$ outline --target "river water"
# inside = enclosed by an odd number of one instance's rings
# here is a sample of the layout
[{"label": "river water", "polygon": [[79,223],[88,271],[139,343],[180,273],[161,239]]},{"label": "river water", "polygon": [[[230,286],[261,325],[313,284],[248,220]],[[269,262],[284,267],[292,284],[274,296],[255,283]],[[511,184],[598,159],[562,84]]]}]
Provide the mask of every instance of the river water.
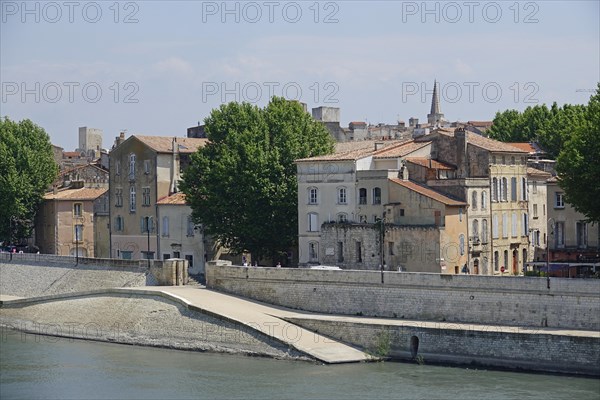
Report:
[{"label": "river water", "polygon": [[85,341],[28,334],[12,331],[3,331],[0,344],[0,399],[187,399],[465,399],[570,399],[600,399],[600,379],[493,371],[389,362],[380,363],[329,365],[239,356],[190,352]]}]

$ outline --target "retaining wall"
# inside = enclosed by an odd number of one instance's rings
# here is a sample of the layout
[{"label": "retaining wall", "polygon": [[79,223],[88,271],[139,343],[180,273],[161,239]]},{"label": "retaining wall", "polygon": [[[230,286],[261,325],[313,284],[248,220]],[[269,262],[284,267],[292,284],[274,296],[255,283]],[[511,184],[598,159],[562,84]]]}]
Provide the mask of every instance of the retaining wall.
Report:
[{"label": "retaining wall", "polygon": [[600,330],[600,279],[587,279],[551,278],[548,290],[546,278],[530,277],[502,277],[467,275],[452,275],[366,271],[328,270],[218,266],[208,263],[207,268],[207,286],[213,289],[291,308],[323,313],[470,323],[537,327],[549,327],[590,330]]}]

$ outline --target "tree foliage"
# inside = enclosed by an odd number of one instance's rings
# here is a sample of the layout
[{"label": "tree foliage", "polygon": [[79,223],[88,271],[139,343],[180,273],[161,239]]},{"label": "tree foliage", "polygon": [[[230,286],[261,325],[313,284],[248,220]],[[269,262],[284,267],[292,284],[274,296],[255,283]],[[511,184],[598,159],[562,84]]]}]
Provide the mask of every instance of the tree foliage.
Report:
[{"label": "tree foliage", "polygon": [[599,83],[595,95],[591,96],[585,112],[583,121],[573,129],[573,133],[566,142],[558,158],[557,169],[560,179],[558,184],[565,190],[566,200],[579,212],[585,215],[592,221],[600,222],[600,87]]},{"label": "tree foliage", "polygon": [[273,97],[265,108],[259,108],[247,103],[228,103],[213,111],[204,121],[209,143],[192,156],[190,165],[183,174],[182,189],[193,211],[192,215],[195,222],[203,225],[205,232],[213,236],[218,242],[237,254],[247,251],[257,260],[265,257],[276,258],[296,244],[297,240],[297,200],[296,159],[331,153],[333,149],[333,140],[325,127],[306,113],[298,102]]},{"label": "tree foliage", "polygon": [[54,160],[49,136],[43,129],[29,120],[15,122],[5,117],[4,121],[0,118],[0,205],[0,240],[4,242],[15,242],[30,236],[34,218],[45,191],[55,178],[59,169]]},{"label": "tree foliage", "polygon": [[492,126],[488,132],[491,138],[505,142],[522,142],[537,141],[552,157],[557,157],[561,150],[565,141],[569,138],[575,126],[580,125],[585,117],[585,106],[565,104],[561,108],[555,102],[549,109],[545,104],[527,108],[521,113],[516,110],[507,110],[496,114]]}]

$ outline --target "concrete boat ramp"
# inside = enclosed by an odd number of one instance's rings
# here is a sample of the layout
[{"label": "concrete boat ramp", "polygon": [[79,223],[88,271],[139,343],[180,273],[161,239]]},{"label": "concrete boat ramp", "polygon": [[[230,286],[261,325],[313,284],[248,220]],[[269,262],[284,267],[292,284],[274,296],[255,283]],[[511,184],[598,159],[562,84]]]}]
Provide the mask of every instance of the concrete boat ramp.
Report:
[{"label": "concrete boat ramp", "polygon": [[[322,362],[330,364],[369,361],[378,359],[354,347],[303,328],[285,320],[299,315],[297,311],[286,309],[217,292],[202,287],[178,286],[169,287],[151,286],[134,288],[115,288],[28,298],[19,298],[15,296],[0,295],[0,306],[17,307],[76,298],[117,294],[126,294],[150,296],[158,296],[179,302],[191,310],[206,314],[224,320],[237,323],[268,336]],[[311,314],[302,312],[302,318],[310,318]]]}]

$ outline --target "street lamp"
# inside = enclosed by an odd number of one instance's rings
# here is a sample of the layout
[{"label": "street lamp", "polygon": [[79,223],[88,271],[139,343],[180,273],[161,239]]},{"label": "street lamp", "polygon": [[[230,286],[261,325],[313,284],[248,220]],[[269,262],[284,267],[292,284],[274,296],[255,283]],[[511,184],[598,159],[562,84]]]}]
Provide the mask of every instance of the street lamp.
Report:
[{"label": "street lamp", "polygon": [[[551,230],[550,231],[549,226],[551,221],[553,226],[555,222],[554,218],[548,218],[547,223],[547,229],[548,229],[546,236],[546,259],[547,279],[547,288],[550,289],[550,278],[549,271],[550,273],[549,260],[549,254],[550,256],[549,246]],[[553,227],[552,230],[553,232]]]}]

